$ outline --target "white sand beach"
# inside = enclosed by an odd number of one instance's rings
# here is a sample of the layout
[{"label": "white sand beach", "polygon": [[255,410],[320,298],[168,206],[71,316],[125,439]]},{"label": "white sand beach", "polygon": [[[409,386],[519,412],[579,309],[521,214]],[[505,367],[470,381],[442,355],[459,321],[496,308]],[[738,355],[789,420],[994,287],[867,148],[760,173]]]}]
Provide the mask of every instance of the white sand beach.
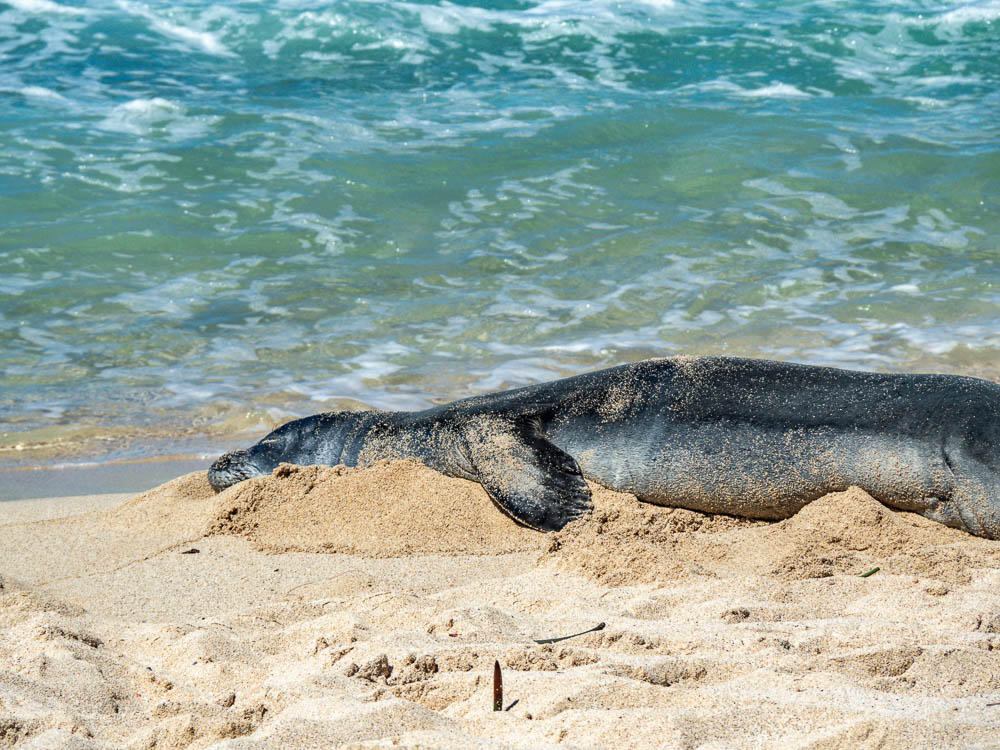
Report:
[{"label": "white sand beach", "polygon": [[[784,522],[764,523],[651,506],[594,486],[596,512],[553,535],[520,528],[495,508],[480,487],[404,460],[363,469],[284,467],[215,495],[199,471],[143,493],[0,503],[0,745],[33,748],[704,748],[996,748],[1000,716],[1000,545],[909,514],[890,511],[857,489],[824,497]],[[503,667],[504,712],[493,712],[493,661]],[[534,641],[588,630],[603,622],[603,629],[551,645]]]}]

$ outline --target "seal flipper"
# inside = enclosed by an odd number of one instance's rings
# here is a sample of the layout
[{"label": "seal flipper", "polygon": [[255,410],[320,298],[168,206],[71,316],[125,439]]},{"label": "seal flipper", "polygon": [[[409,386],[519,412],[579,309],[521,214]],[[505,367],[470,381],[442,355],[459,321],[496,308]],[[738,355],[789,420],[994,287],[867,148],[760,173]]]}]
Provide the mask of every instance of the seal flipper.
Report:
[{"label": "seal flipper", "polygon": [[467,428],[465,438],[467,455],[478,480],[496,504],[506,513],[520,523],[538,530],[555,531],[592,510],[590,491],[574,458],[546,438],[538,421],[533,419],[511,421],[492,417],[477,420]]}]

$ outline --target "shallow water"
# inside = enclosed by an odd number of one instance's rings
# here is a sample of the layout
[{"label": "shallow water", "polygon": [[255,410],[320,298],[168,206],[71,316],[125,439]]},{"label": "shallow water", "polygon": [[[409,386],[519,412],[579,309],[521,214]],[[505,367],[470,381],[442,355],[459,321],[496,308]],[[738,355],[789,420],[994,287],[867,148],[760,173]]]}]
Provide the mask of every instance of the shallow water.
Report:
[{"label": "shallow water", "polygon": [[0,10],[0,461],[16,462],[42,445],[52,457],[178,452],[153,438],[180,435],[184,446],[338,405],[404,408],[656,355],[725,352],[864,368],[1000,374],[1000,1],[956,4],[903,0],[876,9],[862,2],[608,2],[604,0],[468,3],[428,2],[89,2],[80,7],[48,0],[7,0]]}]

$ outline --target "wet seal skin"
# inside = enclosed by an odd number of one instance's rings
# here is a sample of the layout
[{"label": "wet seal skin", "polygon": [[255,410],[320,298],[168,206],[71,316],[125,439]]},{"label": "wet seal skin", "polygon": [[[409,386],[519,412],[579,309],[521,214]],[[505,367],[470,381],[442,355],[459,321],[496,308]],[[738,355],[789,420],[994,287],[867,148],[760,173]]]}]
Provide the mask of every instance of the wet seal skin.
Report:
[{"label": "wet seal skin", "polygon": [[551,382],[469,398],[418,412],[341,412],[320,414],[284,424],[250,448],[222,455],[209,469],[209,480],[217,492],[239,481],[271,472],[280,463],[365,466],[381,459],[414,457],[442,473],[480,482],[498,507],[522,524],[541,530],[557,530],[591,510],[591,499],[584,478],[655,504],[762,519],[784,519],[823,495],[857,485],[888,507],[914,512],[981,537],[1000,539],[1000,385],[976,378],[937,374],[882,374],[755,359],[712,357],[674,357],[624,365]]}]

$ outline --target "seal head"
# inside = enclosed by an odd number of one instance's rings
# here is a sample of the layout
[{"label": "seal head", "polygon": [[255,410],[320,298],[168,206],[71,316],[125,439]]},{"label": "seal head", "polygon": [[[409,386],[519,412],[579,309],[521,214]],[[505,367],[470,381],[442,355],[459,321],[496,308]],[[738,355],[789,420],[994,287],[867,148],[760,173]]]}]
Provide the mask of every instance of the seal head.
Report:
[{"label": "seal head", "polygon": [[271,473],[281,463],[336,465],[342,463],[353,466],[364,444],[364,439],[372,425],[378,422],[381,412],[332,412],[290,422],[274,430],[250,449],[233,451],[223,455],[215,461],[208,471],[208,480],[213,489],[218,492],[240,481]]},{"label": "seal head", "polygon": [[238,450],[224,454],[213,463],[208,472],[208,481],[212,488],[217,492],[241,481],[265,474],[264,470],[258,466],[253,455],[250,450]]}]

